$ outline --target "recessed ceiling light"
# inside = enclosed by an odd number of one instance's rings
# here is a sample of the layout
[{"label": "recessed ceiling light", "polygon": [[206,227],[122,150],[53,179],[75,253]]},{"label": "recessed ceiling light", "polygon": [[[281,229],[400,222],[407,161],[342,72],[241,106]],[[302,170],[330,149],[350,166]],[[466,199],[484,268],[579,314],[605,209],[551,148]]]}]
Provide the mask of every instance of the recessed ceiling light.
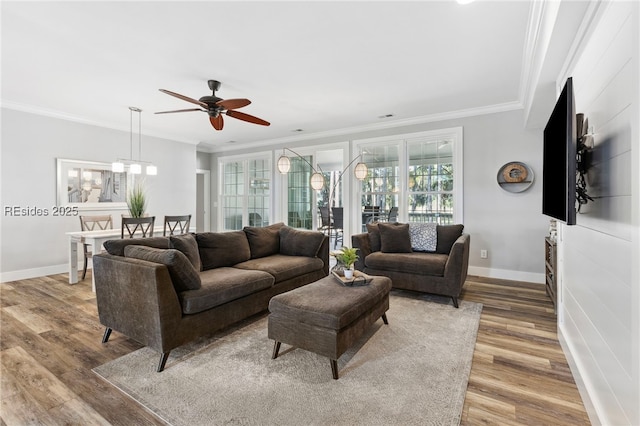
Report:
[{"label": "recessed ceiling light", "polygon": [[382,119],[389,118],[393,117],[395,115],[393,114],[386,114],[378,116],[378,118]]},{"label": "recessed ceiling light", "polygon": [[475,0],[456,0],[458,4],[462,5],[466,5],[471,3]]}]

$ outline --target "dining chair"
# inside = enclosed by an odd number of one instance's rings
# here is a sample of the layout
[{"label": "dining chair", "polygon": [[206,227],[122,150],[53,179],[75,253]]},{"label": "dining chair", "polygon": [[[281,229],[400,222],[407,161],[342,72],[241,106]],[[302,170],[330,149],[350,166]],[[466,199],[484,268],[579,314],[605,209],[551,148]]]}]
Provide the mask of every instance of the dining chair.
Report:
[{"label": "dining chair", "polygon": [[388,215],[387,221],[390,222],[397,222],[398,218],[398,207],[392,207],[389,212]]},{"label": "dining chair", "polygon": [[334,250],[337,246],[338,241],[343,242],[343,230],[344,224],[343,220],[344,216],[344,207],[332,207],[332,214],[333,218],[332,231],[335,235],[334,244]]},{"label": "dining chair", "polygon": [[[81,231],[91,231],[98,230],[113,229],[112,215],[79,216],[81,225]],[[86,275],[88,263],[88,259],[92,257],[92,252],[89,244],[83,244],[84,264],[82,279],[84,279]]]},{"label": "dining chair", "polygon": [[329,207],[327,206],[321,206],[319,208],[321,220],[321,226],[317,229],[327,235],[330,233],[332,227],[330,214],[329,211]]},{"label": "dining chair", "polygon": [[[155,221],[155,216],[149,216],[145,217],[134,218],[128,217],[122,217],[121,238],[125,238],[125,229],[127,232],[127,238],[131,238],[140,237],[144,238],[153,236],[154,225]],[[135,235],[137,231],[140,235]]]},{"label": "dining chair", "polygon": [[259,227],[263,226],[263,222],[262,218],[260,214],[255,212],[251,212],[250,214],[249,212],[249,226],[254,227]]},{"label": "dining chair", "polygon": [[190,224],[191,214],[186,215],[182,215],[164,216],[164,223],[163,236],[167,236],[167,230],[170,231],[168,235],[181,234],[187,233],[189,229]]}]

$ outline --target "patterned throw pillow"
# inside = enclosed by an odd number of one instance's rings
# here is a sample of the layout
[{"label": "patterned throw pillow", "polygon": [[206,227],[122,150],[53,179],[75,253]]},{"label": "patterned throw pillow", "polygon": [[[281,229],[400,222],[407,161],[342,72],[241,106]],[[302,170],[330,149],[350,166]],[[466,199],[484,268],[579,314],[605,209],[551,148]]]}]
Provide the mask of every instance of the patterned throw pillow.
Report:
[{"label": "patterned throw pillow", "polygon": [[412,249],[416,251],[435,252],[437,247],[437,223],[409,223],[409,231]]}]

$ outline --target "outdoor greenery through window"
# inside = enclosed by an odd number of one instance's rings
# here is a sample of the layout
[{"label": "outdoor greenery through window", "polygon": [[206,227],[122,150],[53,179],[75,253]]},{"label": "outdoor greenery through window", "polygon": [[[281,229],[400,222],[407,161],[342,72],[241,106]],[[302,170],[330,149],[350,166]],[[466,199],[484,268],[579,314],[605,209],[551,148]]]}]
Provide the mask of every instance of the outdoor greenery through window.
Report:
[{"label": "outdoor greenery through window", "polygon": [[453,185],[454,181],[453,170],[453,157],[452,142],[447,140],[408,143],[409,160],[408,175],[408,220],[414,222],[435,222],[441,224],[448,224],[453,222]]},{"label": "outdoor greenery through window", "polygon": [[365,224],[378,221],[421,222],[431,222],[442,224],[462,222],[462,128],[454,128],[437,131],[429,131],[393,138],[359,141],[360,150],[368,167],[368,174],[361,187],[362,228],[366,231]]}]

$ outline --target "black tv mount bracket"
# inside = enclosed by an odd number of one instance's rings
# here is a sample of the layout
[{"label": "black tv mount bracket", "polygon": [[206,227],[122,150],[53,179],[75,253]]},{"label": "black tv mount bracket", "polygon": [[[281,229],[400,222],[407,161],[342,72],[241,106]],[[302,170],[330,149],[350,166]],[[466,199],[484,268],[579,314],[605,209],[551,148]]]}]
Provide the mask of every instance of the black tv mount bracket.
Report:
[{"label": "black tv mount bracket", "polygon": [[584,119],[584,114],[581,113],[577,115],[577,141],[576,160],[577,164],[576,171],[576,190],[577,212],[579,213],[582,206],[590,201],[595,200],[587,194],[587,185],[585,177],[591,165],[592,157],[592,151],[594,143],[593,133],[589,132],[588,119]]}]

